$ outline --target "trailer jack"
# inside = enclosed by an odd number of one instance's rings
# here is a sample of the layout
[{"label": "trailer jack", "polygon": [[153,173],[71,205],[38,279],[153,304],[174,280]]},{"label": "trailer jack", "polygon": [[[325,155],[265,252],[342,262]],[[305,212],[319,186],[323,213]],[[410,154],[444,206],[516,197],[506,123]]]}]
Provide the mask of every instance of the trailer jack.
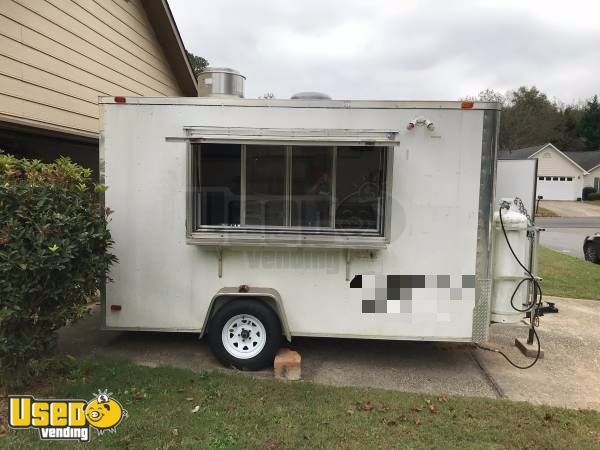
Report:
[{"label": "trailer jack", "polygon": [[[555,313],[559,313],[559,309],[556,307],[554,302],[545,302],[546,304],[545,306],[541,306],[537,308],[536,316],[540,317],[544,315],[544,314]],[[526,317],[529,318],[531,317],[531,311],[526,312]]]}]

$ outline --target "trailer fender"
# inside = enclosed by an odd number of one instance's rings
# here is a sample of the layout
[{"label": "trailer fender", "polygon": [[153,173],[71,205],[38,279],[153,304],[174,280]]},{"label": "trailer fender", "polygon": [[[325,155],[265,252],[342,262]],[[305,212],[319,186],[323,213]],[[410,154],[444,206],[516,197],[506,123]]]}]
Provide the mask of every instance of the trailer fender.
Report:
[{"label": "trailer fender", "polygon": [[272,288],[250,287],[243,291],[238,287],[224,287],[217,292],[211,300],[204,321],[201,332],[201,337],[205,334],[209,320],[220,307],[225,303],[230,300],[242,298],[259,300],[267,304],[277,315],[281,324],[283,334],[290,343],[291,341],[291,333],[288,324],[281,296],[278,291]]}]

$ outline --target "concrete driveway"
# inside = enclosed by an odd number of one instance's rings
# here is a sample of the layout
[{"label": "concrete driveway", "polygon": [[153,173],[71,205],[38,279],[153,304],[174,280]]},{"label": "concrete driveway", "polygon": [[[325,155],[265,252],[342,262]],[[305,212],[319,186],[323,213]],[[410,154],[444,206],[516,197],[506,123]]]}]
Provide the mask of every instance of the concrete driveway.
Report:
[{"label": "concrete driveway", "polygon": [[588,203],[568,201],[556,201],[544,200],[540,202],[540,206],[552,211],[560,217],[600,217],[600,207]]},{"label": "concrete driveway", "polygon": [[[597,326],[600,320],[600,301],[557,299],[561,313],[544,316],[539,332],[546,355],[534,368],[524,371],[513,368],[500,355],[477,349],[470,345],[460,344],[393,341],[373,341],[349,339],[295,338],[290,346],[302,355],[302,374],[305,381],[344,386],[374,387],[439,395],[461,395],[511,399],[572,408],[588,408],[600,410],[600,332]],[[90,317],[60,331],[59,350],[77,356],[102,356],[112,358],[126,359],[138,364],[153,367],[165,365],[191,369],[195,371],[209,370],[227,371],[213,358],[205,339],[199,341],[196,335],[175,333],[111,332],[99,330],[99,307],[94,307]],[[512,344],[516,336],[525,337],[527,330],[521,325],[492,325],[490,344],[502,347],[511,357],[523,364],[529,361],[518,353]],[[272,377],[270,370],[253,373],[260,377]]]}]

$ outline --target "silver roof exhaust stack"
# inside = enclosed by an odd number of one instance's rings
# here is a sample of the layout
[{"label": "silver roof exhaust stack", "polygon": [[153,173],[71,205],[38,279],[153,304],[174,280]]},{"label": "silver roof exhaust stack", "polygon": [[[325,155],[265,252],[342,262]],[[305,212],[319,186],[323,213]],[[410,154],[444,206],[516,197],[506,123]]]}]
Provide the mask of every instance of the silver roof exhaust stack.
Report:
[{"label": "silver roof exhaust stack", "polygon": [[231,97],[244,98],[244,86],[245,78],[239,71],[229,68],[208,67],[198,75],[198,97]]}]

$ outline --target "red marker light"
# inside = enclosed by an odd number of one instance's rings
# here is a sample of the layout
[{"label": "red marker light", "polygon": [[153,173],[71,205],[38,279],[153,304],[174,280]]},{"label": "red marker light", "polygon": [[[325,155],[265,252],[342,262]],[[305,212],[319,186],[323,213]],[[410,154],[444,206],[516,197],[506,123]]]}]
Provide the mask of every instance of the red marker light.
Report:
[{"label": "red marker light", "polygon": [[114,99],[115,103],[126,103],[126,97],[122,96],[115,96]]},{"label": "red marker light", "polygon": [[469,109],[473,108],[474,104],[474,102],[472,101],[462,101],[461,104],[461,108],[464,109]]},{"label": "red marker light", "polygon": [[110,308],[111,310],[112,311],[121,311],[122,308],[121,305],[119,305],[113,304],[113,306],[112,304]]}]

